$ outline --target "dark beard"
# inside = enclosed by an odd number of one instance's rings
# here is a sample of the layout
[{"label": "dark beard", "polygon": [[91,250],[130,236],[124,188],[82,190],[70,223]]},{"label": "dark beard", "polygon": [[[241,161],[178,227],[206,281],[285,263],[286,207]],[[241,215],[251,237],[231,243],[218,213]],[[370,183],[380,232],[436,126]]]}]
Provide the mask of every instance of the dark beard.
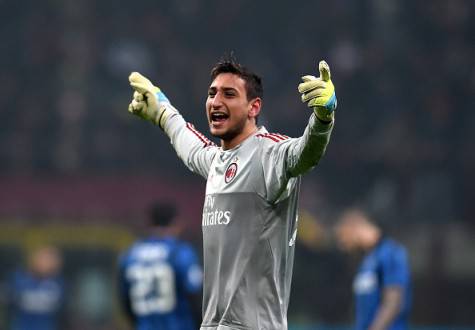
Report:
[{"label": "dark beard", "polygon": [[244,128],[246,123],[246,119],[245,119],[241,122],[237,123],[237,125],[231,128],[226,132],[222,134],[213,134],[210,132],[212,136],[216,137],[224,141],[230,141],[232,140],[243,131]]}]

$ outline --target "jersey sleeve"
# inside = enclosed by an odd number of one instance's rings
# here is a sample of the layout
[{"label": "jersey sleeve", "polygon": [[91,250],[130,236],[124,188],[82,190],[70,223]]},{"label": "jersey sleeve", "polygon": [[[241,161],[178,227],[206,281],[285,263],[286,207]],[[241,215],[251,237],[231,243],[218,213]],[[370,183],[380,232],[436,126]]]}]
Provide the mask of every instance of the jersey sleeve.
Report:
[{"label": "jersey sleeve", "polygon": [[408,264],[407,255],[405,249],[401,247],[394,247],[388,251],[382,261],[382,279],[384,287],[391,286],[403,286],[407,284],[409,279],[409,268]]},{"label": "jersey sleeve", "polygon": [[190,170],[206,178],[207,178],[210,167],[218,148],[215,144],[208,139],[191,124],[186,122],[181,115],[177,113],[167,120],[164,130],[170,139],[173,146],[179,157]]},{"label": "jersey sleeve", "polygon": [[192,247],[187,244],[183,244],[177,252],[175,261],[177,269],[178,277],[182,286],[188,294],[192,294],[196,293],[200,291],[202,287],[203,275],[202,268],[200,264],[197,256]]},{"label": "jersey sleeve", "polygon": [[312,113],[307,126],[302,136],[298,138],[288,138],[283,140],[275,139],[265,139],[262,155],[262,160],[267,196],[265,196],[268,201],[274,202],[284,198],[293,188],[297,181],[293,179],[312,169],[317,164],[324,153],[328,144],[333,127],[333,122],[329,124],[322,124]]}]

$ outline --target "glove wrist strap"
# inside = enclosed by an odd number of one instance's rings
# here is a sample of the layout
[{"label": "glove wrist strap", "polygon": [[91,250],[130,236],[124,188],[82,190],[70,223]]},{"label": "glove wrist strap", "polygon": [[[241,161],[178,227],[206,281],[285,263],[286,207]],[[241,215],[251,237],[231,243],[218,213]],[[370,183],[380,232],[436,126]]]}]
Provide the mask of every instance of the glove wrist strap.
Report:
[{"label": "glove wrist strap", "polygon": [[178,112],[174,107],[169,104],[167,105],[160,105],[159,108],[157,115],[155,117],[154,123],[157,125],[163,130],[168,119],[171,115],[175,114],[179,113]]}]

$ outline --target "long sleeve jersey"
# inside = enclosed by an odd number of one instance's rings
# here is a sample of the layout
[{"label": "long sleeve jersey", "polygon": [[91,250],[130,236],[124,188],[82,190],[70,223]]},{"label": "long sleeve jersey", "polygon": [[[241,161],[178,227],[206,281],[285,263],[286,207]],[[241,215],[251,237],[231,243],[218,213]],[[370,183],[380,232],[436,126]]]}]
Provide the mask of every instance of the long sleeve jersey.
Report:
[{"label": "long sleeve jersey", "polygon": [[282,134],[269,133],[263,126],[233,149],[224,150],[211,142],[178,114],[174,114],[167,122],[164,129],[177,153],[189,169],[207,179],[206,191],[202,219],[204,267],[203,320],[200,330],[287,330],[287,311],[292,273],[297,222],[300,177],[318,163],[328,144],[333,124],[323,124],[312,114],[303,135],[298,138],[290,138]]}]

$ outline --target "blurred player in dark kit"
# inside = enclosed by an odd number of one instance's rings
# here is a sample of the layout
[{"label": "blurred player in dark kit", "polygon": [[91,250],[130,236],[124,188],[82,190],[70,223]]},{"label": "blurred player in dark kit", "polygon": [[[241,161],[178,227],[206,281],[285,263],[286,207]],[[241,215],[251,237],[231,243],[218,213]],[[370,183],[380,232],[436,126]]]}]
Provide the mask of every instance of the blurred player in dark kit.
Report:
[{"label": "blurred player in dark kit", "polygon": [[164,203],[154,203],[149,212],[149,232],[148,237],[140,239],[131,246],[121,258],[119,268],[120,299],[125,311],[133,324],[136,330],[150,330],[154,329],[175,330],[196,330],[201,317],[202,281],[202,270],[195,252],[191,245],[177,238],[178,229],[174,221],[176,210],[172,204]]},{"label": "blurred player in dark kit", "polygon": [[62,262],[59,252],[56,248],[49,246],[45,246],[35,250],[29,255],[28,269],[17,271],[12,275],[8,285],[9,321],[9,329],[14,330],[59,330],[63,328],[61,314],[64,303],[64,285],[60,273]]},{"label": "blurred player in dark kit", "polygon": [[408,330],[408,317],[411,305],[410,273],[406,249],[399,243],[383,235],[382,231],[374,222],[370,220],[369,216],[360,210],[352,209],[344,213],[338,223],[336,229],[337,238],[342,248],[350,253],[360,251],[365,253],[354,280],[353,287],[356,306],[356,330]]}]

